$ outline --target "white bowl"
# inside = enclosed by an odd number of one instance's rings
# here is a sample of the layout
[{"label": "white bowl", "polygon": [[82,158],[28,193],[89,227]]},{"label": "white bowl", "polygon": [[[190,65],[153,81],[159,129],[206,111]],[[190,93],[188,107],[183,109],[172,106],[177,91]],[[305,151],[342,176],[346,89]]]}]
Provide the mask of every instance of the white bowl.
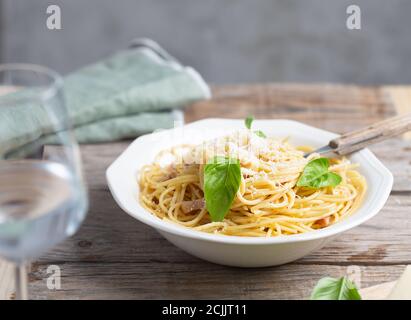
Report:
[{"label": "white bowl", "polygon": [[[105,173],[111,193],[118,204],[123,210],[136,219],[154,228],[168,240],[181,249],[197,257],[219,264],[242,267],[259,267],[279,265],[293,261],[321,248],[334,237],[366,221],[378,213],[386,202],[392,188],[393,176],[389,171],[368,149],[364,149],[354,154],[350,157],[353,162],[361,164],[359,170],[365,177],[368,183],[368,189],[362,205],[352,216],[329,227],[309,233],[268,238],[227,236],[211,234],[193,230],[164,221],[154,216],[140,205],[138,200],[139,190],[136,176],[140,168],[145,164],[151,163],[158,152],[171,146],[184,143],[195,144],[217,137],[237,129],[245,128],[243,120],[207,119],[192,123],[182,127],[149,134],[137,138],[110,166]],[[298,122],[286,120],[256,120],[253,124],[253,128],[260,129],[270,136],[283,137],[289,136],[292,144],[297,145],[310,145],[317,147],[327,144],[336,134],[309,126]]]}]

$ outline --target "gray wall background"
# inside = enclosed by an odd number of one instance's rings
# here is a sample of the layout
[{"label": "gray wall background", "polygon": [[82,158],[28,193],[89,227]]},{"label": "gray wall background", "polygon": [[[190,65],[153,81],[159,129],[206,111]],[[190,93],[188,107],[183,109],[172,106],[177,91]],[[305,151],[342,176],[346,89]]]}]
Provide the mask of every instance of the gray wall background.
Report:
[{"label": "gray wall background", "polygon": [[[133,37],[150,37],[157,41],[184,63],[193,66],[203,74],[207,81],[217,83],[232,83],[274,81],[358,83],[362,84],[401,83],[411,83],[411,0],[332,0],[202,0],[53,0],[0,0],[0,52],[1,62],[31,62],[49,66],[64,74],[111,54],[120,48],[126,47]],[[346,30],[346,9],[349,4],[360,5],[362,13],[362,30]],[[62,11],[62,30],[47,30],[46,25],[46,7],[51,4],[58,4]]]}]

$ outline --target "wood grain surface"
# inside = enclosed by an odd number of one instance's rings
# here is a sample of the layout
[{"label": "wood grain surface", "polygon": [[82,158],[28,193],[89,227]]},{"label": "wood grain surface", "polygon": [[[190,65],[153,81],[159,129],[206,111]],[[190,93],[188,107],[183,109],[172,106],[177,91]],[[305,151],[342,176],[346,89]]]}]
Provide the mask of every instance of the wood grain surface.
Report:
[{"label": "wood grain surface", "polygon": [[[323,276],[341,276],[353,269],[358,271],[362,288],[368,287],[397,279],[406,265],[411,263],[411,141],[402,137],[371,146],[371,149],[394,174],[395,180],[393,191],[383,210],[377,216],[366,223],[343,234],[324,248],[298,261],[278,267],[255,269],[230,268],[205,262],[185,253],[162,238],[158,233],[127,215],[116,205],[107,188],[104,175],[105,169],[125,148],[129,142],[94,145],[83,145],[81,149],[90,193],[91,206],[86,220],[77,234],[32,263],[29,288],[31,299],[150,299],[168,298],[173,299],[193,298],[306,299],[315,283]],[[284,84],[266,84],[262,85],[242,85],[213,87],[214,99],[197,103],[187,108],[185,114],[187,122],[209,117],[243,118],[252,113],[256,118],[281,119],[292,119],[339,133],[357,129],[397,114],[411,111],[405,107],[404,96],[411,92],[411,88],[401,87],[401,95],[395,87],[364,87],[322,84],[314,85]],[[13,291],[12,286],[11,266],[0,261],[0,294],[2,298],[9,298]],[[48,290],[46,284],[48,265],[58,265],[61,269],[61,290]],[[403,101],[401,107],[396,108],[398,101]],[[368,297],[373,297],[372,290]]]},{"label": "wood grain surface", "polygon": [[341,156],[346,155],[367,147],[370,145],[396,137],[408,132],[411,131],[411,113],[408,113],[395,116],[375,123],[369,126],[353,131],[345,133],[334,139],[329,142],[329,146],[333,148],[335,153]]}]

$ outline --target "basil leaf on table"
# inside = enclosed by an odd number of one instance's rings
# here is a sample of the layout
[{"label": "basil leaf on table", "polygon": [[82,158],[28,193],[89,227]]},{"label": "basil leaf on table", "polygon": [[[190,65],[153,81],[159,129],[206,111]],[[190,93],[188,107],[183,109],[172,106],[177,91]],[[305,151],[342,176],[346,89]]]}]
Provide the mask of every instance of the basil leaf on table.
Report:
[{"label": "basil leaf on table", "polygon": [[334,187],[341,183],[342,179],[338,174],[329,171],[329,160],[326,158],[319,158],[309,162],[304,168],[303,172],[297,182],[297,186],[303,187],[307,187],[316,188],[316,189],[330,186]]},{"label": "basil leaf on table", "polygon": [[241,172],[239,160],[237,159],[222,157],[215,157],[207,163],[204,169],[204,188],[206,207],[213,222],[223,220],[229,210],[239,188],[241,180]]},{"label": "basil leaf on table", "polygon": [[252,116],[248,116],[245,120],[245,125],[247,129],[251,129],[252,125],[253,120],[254,122],[254,117]]},{"label": "basil leaf on table", "polygon": [[310,298],[312,300],[361,300],[361,297],[354,283],[346,277],[342,277],[338,279],[329,277],[321,278],[314,288]]}]

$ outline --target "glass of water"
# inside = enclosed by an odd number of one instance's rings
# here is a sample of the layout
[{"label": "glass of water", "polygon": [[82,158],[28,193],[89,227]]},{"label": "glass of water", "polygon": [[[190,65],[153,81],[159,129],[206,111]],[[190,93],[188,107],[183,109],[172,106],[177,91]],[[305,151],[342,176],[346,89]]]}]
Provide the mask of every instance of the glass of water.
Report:
[{"label": "glass of water", "polygon": [[66,238],[74,234],[84,219],[87,209],[87,195],[82,173],[78,147],[71,128],[69,115],[64,104],[62,79],[57,73],[44,67],[26,64],[0,65],[0,257],[15,263],[16,291],[16,299],[27,299],[27,276],[24,263],[39,256]]}]

